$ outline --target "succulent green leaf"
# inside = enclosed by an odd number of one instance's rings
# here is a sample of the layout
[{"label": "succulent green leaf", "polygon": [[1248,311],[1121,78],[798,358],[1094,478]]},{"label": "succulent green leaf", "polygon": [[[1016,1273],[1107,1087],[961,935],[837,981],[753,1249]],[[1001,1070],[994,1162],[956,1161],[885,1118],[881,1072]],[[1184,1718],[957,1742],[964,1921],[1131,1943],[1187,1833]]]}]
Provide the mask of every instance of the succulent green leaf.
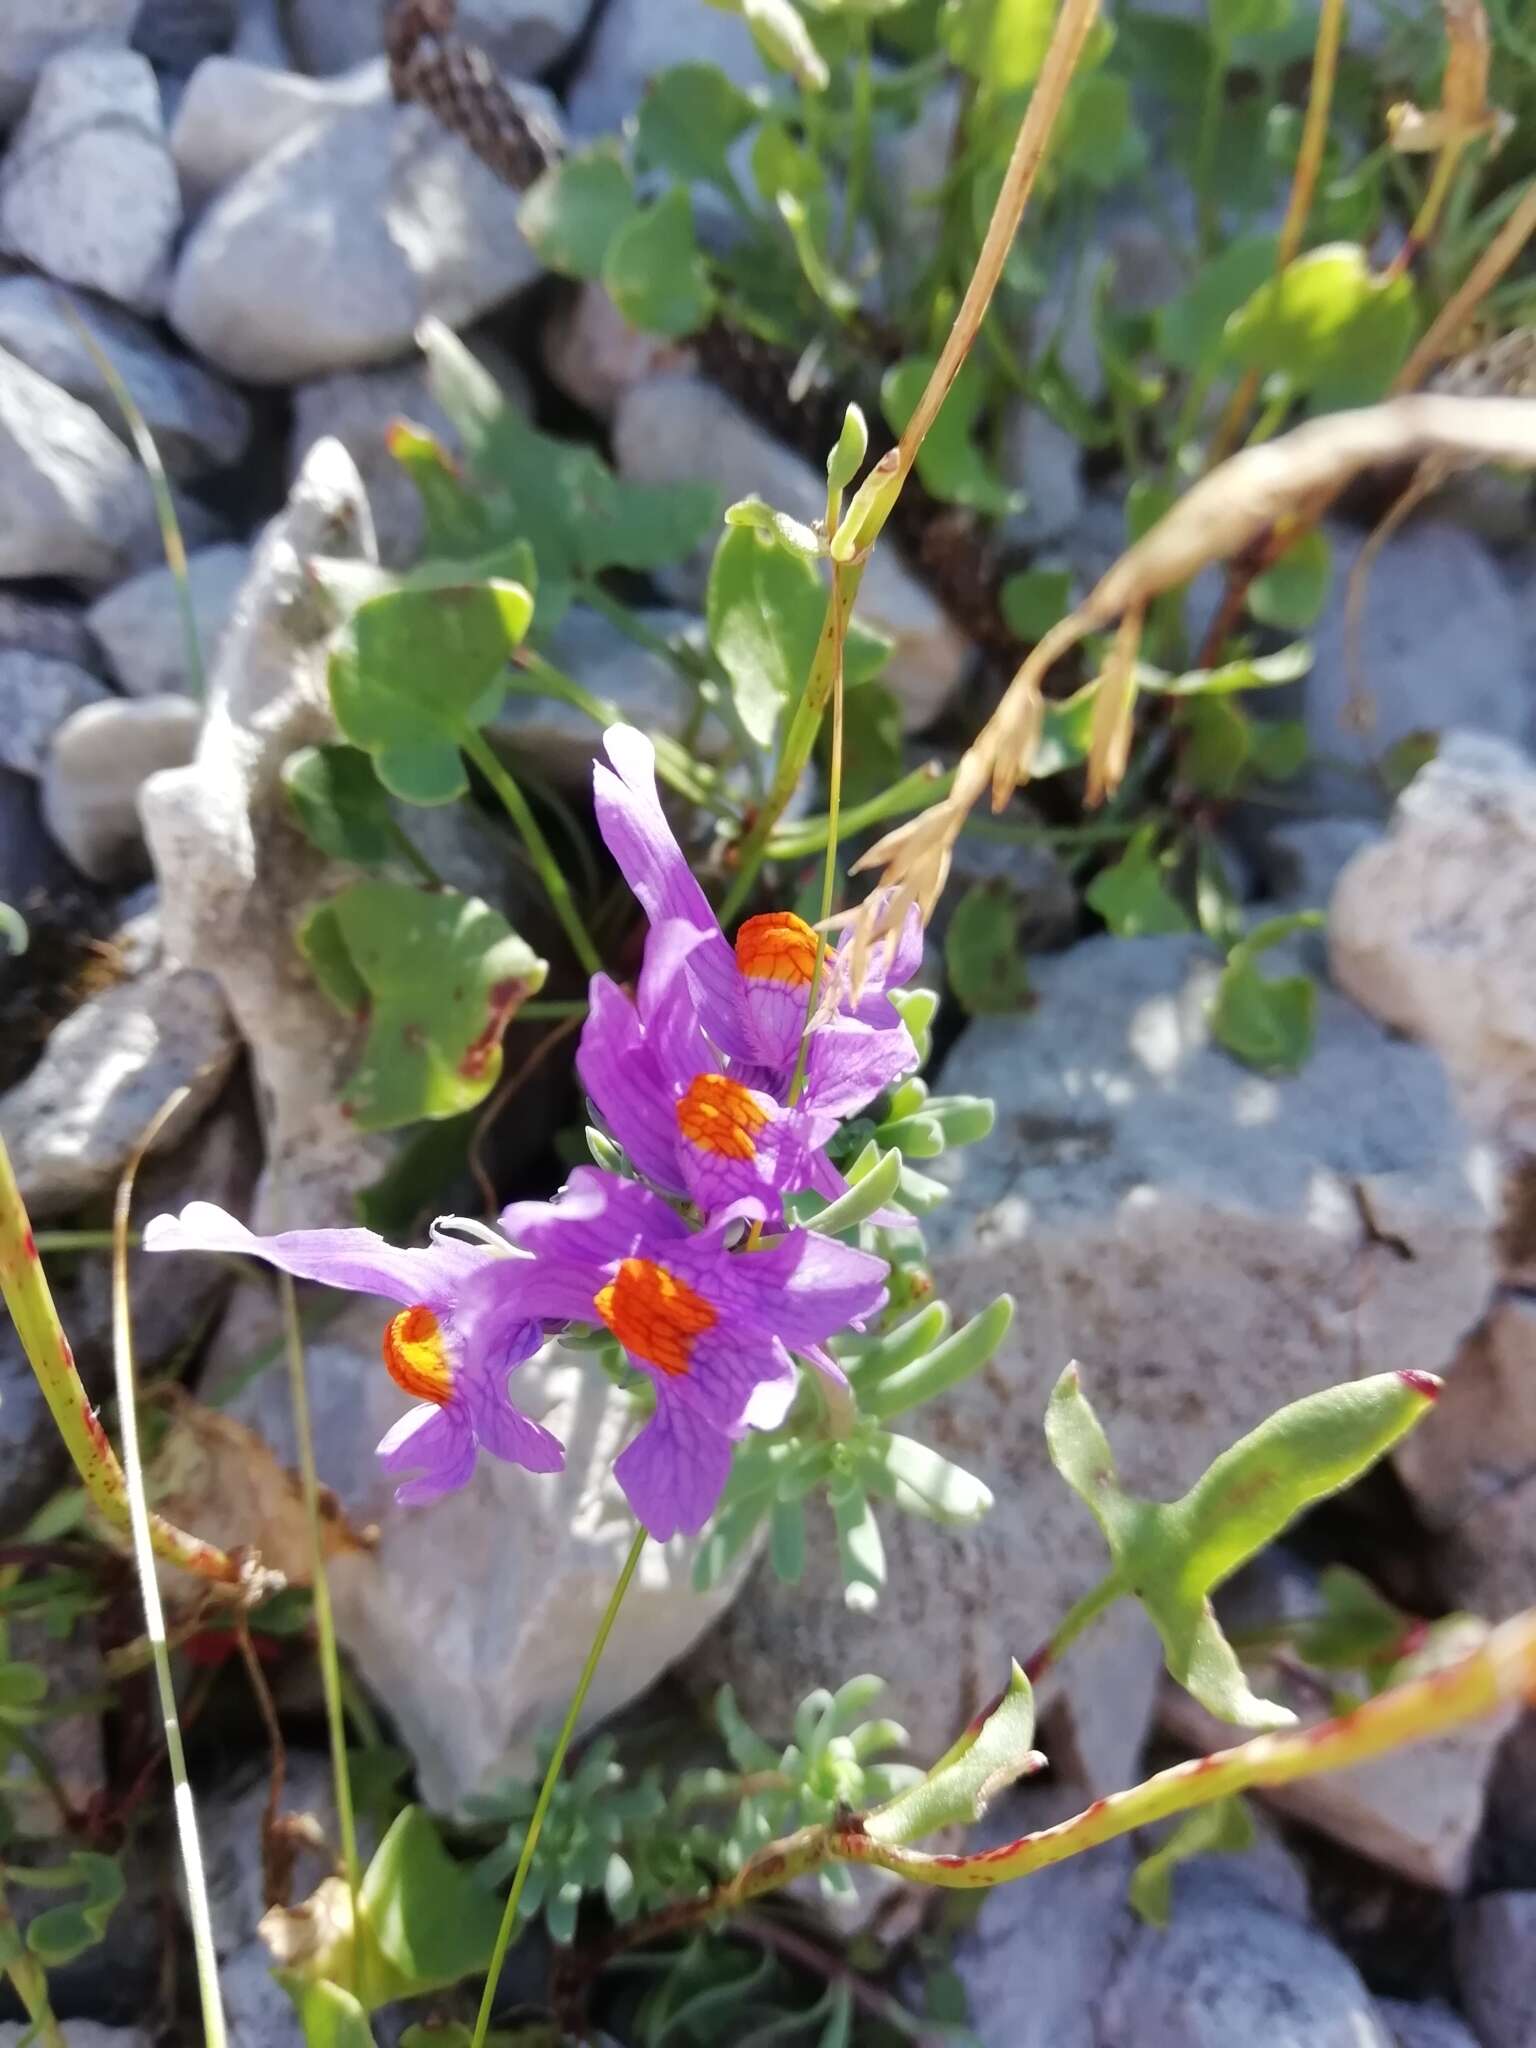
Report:
[{"label": "succulent green leaf", "polygon": [[862,1487],[850,1482],[832,1491],[831,1500],[843,1578],[845,1603],[855,1612],[872,1612],[876,1606],[885,1583],[885,1561],[883,1544],[874,1512]]},{"label": "succulent green leaf", "polygon": [[815,1215],[816,1230],[825,1235],[838,1236],[862,1223],[894,1198],[899,1184],[902,1160],[897,1152],[877,1153],[863,1173],[858,1171],[859,1162],[850,1170],[848,1191]]},{"label": "succulent green leaf", "polygon": [[1015,1309],[1014,1299],[1005,1293],[954,1332],[908,1362],[859,1378],[862,1410],[883,1421],[902,1414],[956,1386],[991,1360],[1011,1325]]},{"label": "succulent green leaf", "polygon": [[820,538],[815,529],[773,507],[760,497],[754,495],[737,501],[726,509],[723,520],[727,527],[747,527],[771,534],[794,553],[813,563],[820,560],[825,552]]},{"label": "succulent green leaf", "polygon": [[933,1301],[879,1338],[839,1340],[839,1355],[861,1390],[928,1353],[946,1336],[952,1319],[946,1303]]},{"label": "succulent green leaf", "polygon": [[362,867],[381,867],[398,852],[398,838],[386,791],[379,782],[366,752],[346,744],[304,747],[290,756],[283,766],[282,779],[287,796],[308,839],[324,853]]},{"label": "succulent green leaf", "polygon": [[425,549],[428,559],[466,560],[475,558],[489,547],[493,536],[485,506],[464,483],[457,463],[433,434],[411,422],[397,419],[387,430],[387,449],[414,483],[423,508]]},{"label": "succulent green leaf", "polygon": [[697,331],[708,319],[714,297],[695,237],[692,206],[687,188],[678,185],[650,206],[635,214],[611,239],[603,266],[602,280],[625,319],[642,331],[677,338]]},{"label": "succulent green leaf", "polygon": [[1028,1009],[1035,1001],[1020,940],[1023,905],[1018,895],[1004,880],[978,882],[965,892],[954,909],[944,941],[946,975],[953,995],[970,1015],[1009,1014]]},{"label": "succulent green leaf", "polygon": [[975,1523],[991,1510],[994,1496],[984,1482],[929,1447],[904,1436],[875,1431],[860,1448],[860,1467],[869,1486],[890,1497],[905,1511],[948,1526],[965,1527]]},{"label": "succulent green leaf", "polygon": [[1121,1490],[1112,1449],[1082,1385],[1080,1367],[1074,1362],[1064,1370],[1053,1389],[1047,1408],[1044,1431],[1049,1456],[1058,1473],[1093,1512],[1114,1555],[1130,1534],[1135,1520],[1135,1506]]},{"label": "succulent green leaf", "polygon": [[1262,285],[1227,321],[1224,344],[1229,359],[1240,366],[1284,377],[1293,388],[1327,407],[1367,402],[1382,395],[1408,354],[1418,325],[1414,286],[1408,274],[1384,275],[1375,270],[1365,249],[1357,244],[1337,243],[1303,253],[1277,278]]},{"label": "succulent green leaf", "polygon": [[[363,880],[331,899],[312,915],[300,935],[300,943],[326,992],[349,1014],[364,1010],[369,1025],[363,1052],[343,1101],[361,1130],[383,1130],[425,1118],[451,1117],[481,1101],[501,1073],[501,1035],[522,1001],[542,987],[548,967],[489,904],[447,892],[429,894],[408,884]],[[341,962],[349,962],[352,978],[347,982]]]},{"label": "succulent green leaf", "polygon": [[492,1950],[500,1920],[501,1902],[478,1882],[471,1868],[452,1859],[435,1824],[421,1807],[405,1808],[384,1837],[365,1874],[358,1901],[369,1953],[364,1974],[370,2003],[379,2004],[441,1988],[483,1971]]},{"label": "succulent green leaf", "polygon": [[1314,982],[1305,974],[1266,978],[1255,964],[1262,952],[1298,931],[1319,928],[1324,920],[1321,912],[1304,912],[1268,921],[1234,946],[1218,983],[1211,1010],[1211,1030],[1220,1043],[1247,1064],[1267,1073],[1293,1073],[1306,1061],[1314,1042],[1317,992]]},{"label": "succulent green leaf", "polygon": [[[987,379],[971,358],[966,359],[918,452],[916,464],[921,482],[939,498],[1001,517],[1021,508],[1023,495],[998,477],[974,437],[988,394]],[[881,384],[882,406],[893,432],[903,432],[928,382],[936,359],[930,355],[906,358],[886,371]]]},{"label": "succulent green leaf", "polygon": [[1166,1927],[1170,1916],[1172,1881],[1176,1866],[1196,1856],[1209,1853],[1239,1853],[1251,1847],[1255,1839],[1254,1825],[1245,1805],[1237,1796],[1194,1809],[1176,1825],[1163,1842],[1137,1865],[1129,1886],[1130,1905],[1142,1920],[1157,1927]]},{"label": "succulent green leaf", "polygon": [[377,2048],[365,2010],[351,1992],[327,1980],[305,1978],[291,1972],[275,1972],[276,1977],[295,2007],[305,2048]]},{"label": "succulent green leaf", "polygon": [[654,77],[648,84],[638,112],[637,145],[640,160],[686,181],[702,180],[729,189],[732,182],[727,160],[728,149],[758,117],[755,102],[717,66],[696,61],[673,66]]},{"label": "succulent green leaf", "polygon": [[1034,1712],[1032,1690],[1022,1670],[1015,1662],[1007,1691],[986,1716],[978,1720],[917,1784],[863,1817],[866,1832],[881,1842],[907,1845],[954,1823],[972,1823],[982,1815],[991,1799],[1024,1773],[1039,1767],[1041,1759],[1033,1748]]},{"label": "succulent green leaf", "polygon": [[1156,850],[1158,827],[1154,821],[1138,829],[1119,860],[1096,877],[1085,892],[1087,903],[1103,918],[1107,927],[1117,938],[1184,932],[1192,928],[1188,915],[1171,893],[1164,879],[1165,865]]},{"label": "succulent green leaf", "polygon": [[774,1503],[771,1512],[769,1544],[772,1567],[779,1580],[787,1585],[798,1586],[803,1575],[806,1555],[806,1522],[802,1502],[781,1500]]},{"label": "succulent green leaf", "polygon": [[611,243],[636,214],[637,205],[628,172],[612,144],[600,143],[569,156],[545,170],[524,195],[518,213],[518,226],[549,268],[569,277],[592,279],[600,278]]},{"label": "succulent green leaf", "polygon": [[864,413],[856,403],[850,402],[846,407],[843,425],[836,443],[827,458],[827,472],[829,483],[834,490],[843,491],[853,482],[866,457],[868,446],[868,428]]}]

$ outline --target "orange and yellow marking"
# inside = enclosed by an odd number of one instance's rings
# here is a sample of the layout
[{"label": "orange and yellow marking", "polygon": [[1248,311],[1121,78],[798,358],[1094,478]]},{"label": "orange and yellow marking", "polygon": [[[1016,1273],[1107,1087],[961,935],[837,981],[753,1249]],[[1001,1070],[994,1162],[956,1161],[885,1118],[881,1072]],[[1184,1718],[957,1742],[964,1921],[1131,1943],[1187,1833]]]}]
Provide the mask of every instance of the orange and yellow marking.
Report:
[{"label": "orange and yellow marking", "polygon": [[672,1376],[686,1375],[691,1368],[691,1353],[695,1339],[717,1323],[717,1311],[683,1281],[655,1262],[631,1257],[620,1263],[615,1279],[597,1293],[594,1304],[601,1319],[630,1354]]},{"label": "orange and yellow marking", "polygon": [[768,1111],[744,1085],[717,1073],[697,1074],[675,1106],[680,1134],[691,1144],[718,1157],[748,1163],[756,1156],[756,1140],[768,1118]]},{"label": "orange and yellow marking", "polygon": [[398,1385],[413,1397],[440,1405],[449,1400],[454,1377],[436,1314],[426,1306],[417,1304],[402,1311],[391,1320],[384,1333],[382,1350],[387,1370]]},{"label": "orange and yellow marking", "polygon": [[771,981],[809,989],[815,975],[817,952],[817,934],[805,921],[792,912],[770,912],[749,918],[739,927],[735,945],[736,962],[743,974],[752,979]]}]

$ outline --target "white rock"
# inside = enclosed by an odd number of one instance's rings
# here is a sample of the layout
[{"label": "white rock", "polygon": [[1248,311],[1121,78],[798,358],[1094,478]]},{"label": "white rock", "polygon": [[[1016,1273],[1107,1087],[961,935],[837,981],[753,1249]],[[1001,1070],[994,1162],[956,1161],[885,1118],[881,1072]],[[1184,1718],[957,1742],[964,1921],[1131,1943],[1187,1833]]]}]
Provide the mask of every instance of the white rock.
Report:
[{"label": "white rock", "polygon": [[1464,1906],[1457,1925],[1455,1948],[1460,1994],[1481,2048],[1529,2048],[1536,2034],[1536,1891],[1505,1891],[1488,1894]]},{"label": "white rock", "polygon": [[573,134],[585,137],[611,133],[632,115],[649,81],[658,73],[684,61],[718,65],[737,84],[747,89],[765,82],[767,73],[743,18],[723,10],[656,5],[654,0],[610,0],[603,10],[566,97]]},{"label": "white rock", "polygon": [[338,444],[324,441],[313,451],[283,513],[266,529],[210,679],[207,715],[193,764],[152,777],[142,796],[144,826],[160,882],[166,942],[178,958],[210,972],[220,985],[248,1046],[267,1128],[271,1209],[253,1219],[256,1228],[334,1225],[347,1214],[352,1192],[376,1177],[389,1153],[384,1140],[359,1133],[339,1107],[345,1078],[355,1060],[356,1042],[310,977],[292,937],[297,921],[337,877],[292,822],[280,782],[281,765],[295,748],[335,738],[326,680],[327,639],[333,616],[305,573],[311,555],[372,559],[371,529],[356,470]]},{"label": "white rock", "polygon": [[189,762],[196,746],[201,717],[200,706],[183,697],[161,696],[127,702],[115,699],[88,705],[71,715],[55,733],[42,776],[43,813],[54,838],[81,871],[97,881],[133,880],[146,871],[138,798],[146,779],[157,771]]},{"label": "white rock", "polygon": [[71,662],[20,649],[0,648],[0,764],[14,771],[35,777],[41,775],[52,736],[65,719],[83,706],[104,700],[110,694],[88,673]]},{"label": "white rock", "polygon": [[609,420],[625,392],[659,371],[683,366],[690,358],[687,349],[631,327],[599,280],[583,281],[551,314],[541,335],[541,355],[545,370],[557,386],[598,417]]},{"label": "white rock", "polygon": [[383,67],[374,62],[336,79],[314,80],[262,61],[214,55],[200,64],[189,79],[171,126],[170,147],[188,205],[196,207],[291,136],[327,116],[379,101]]},{"label": "white rock", "polygon": [[1381,1998],[1376,2001],[1378,2014],[1398,2048],[1479,2048],[1479,2044],[1463,2020],[1444,2006]]},{"label": "white rock", "polygon": [[1356,1970],[1326,1939],[1289,1917],[1246,1901],[1209,1897],[1175,1912],[1167,1929],[1142,1928],[1134,1936],[1101,2011],[1095,2048],[1231,2048],[1247,2041],[1268,2048],[1392,2048],[1392,2043]]},{"label": "white rock", "polygon": [[431,313],[458,327],[529,282],[540,266],[520,234],[505,185],[422,107],[396,106],[382,95],[376,102],[331,116],[292,135],[220,194],[196,224],[183,249],[171,291],[170,318],[183,337],[227,372],[256,383],[293,382],[402,355],[410,348],[416,326]]},{"label": "white rock", "polygon": [[[825,516],[826,478],[754,422],[723,392],[697,378],[669,373],[631,388],[620,401],[613,429],[615,460],[623,476],[649,483],[701,480],[719,485],[723,506],[754,493],[807,522]],[[901,702],[904,728],[919,731],[937,719],[958,686],[969,658],[968,645],[931,595],[901,564],[887,545],[873,553],[860,592],[859,616],[894,640],[894,650],[882,677]],[[717,537],[713,534],[677,576],[690,600],[701,598]]]},{"label": "white rock", "polygon": [[87,1001],[52,1032],[37,1067],[0,1101],[0,1120],[26,1202],[34,1218],[57,1216],[109,1190],[150,1121],[176,1088],[185,1085],[192,1091],[157,1142],[157,1151],[165,1151],[193,1126],[219,1094],[235,1056],[236,1043],[228,1011],[209,977],[163,962]]},{"label": "white rock", "polygon": [[[145,323],[97,299],[79,293],[67,295],[76,312],[119,375],[145,419],[169,474],[183,478],[237,462],[250,436],[250,413],[243,400],[198,364],[166,347]],[[18,275],[0,280],[0,347],[94,410],[126,445],[131,433],[99,367],[60,304],[61,291],[39,277]]]},{"label": "white rock", "polygon": [[1536,1142],[1536,765],[1519,749],[1482,735],[1455,733],[1398,799],[1386,840],[1357,854],[1338,882],[1329,912],[1329,952],[1333,978],[1374,1016],[1433,1047],[1446,1060],[1473,1120],[1517,1142]]},{"label": "white rock", "polygon": [[1083,515],[1086,497],[1082,474],[1082,449],[1076,440],[1038,405],[1022,404],[1011,410],[998,463],[1006,482],[1024,492],[1026,502],[1022,510],[1007,521],[1008,537],[1030,548],[1044,547],[1075,527]]},{"label": "white rock", "polygon": [[[589,11],[589,0],[458,0],[453,33],[484,50],[501,71],[525,78],[534,78],[559,59],[579,33]],[[308,71],[324,74],[337,72],[379,54],[383,45],[381,12],[372,0],[292,0],[290,27],[296,61]]]},{"label": "white rock", "polygon": [[[357,465],[366,490],[381,562],[396,569],[415,565],[422,553],[424,525],[420,496],[408,473],[389,452],[386,436],[395,419],[404,418],[431,431],[455,458],[463,453],[460,438],[430,390],[420,356],[373,371],[342,372],[301,385],[295,393],[289,475],[296,475],[314,442],[329,434],[340,441]],[[475,353],[490,368],[510,405],[526,405],[526,385],[516,365],[475,336]]]},{"label": "white rock", "polygon": [[0,172],[0,247],[62,280],[92,287],[140,311],[158,311],[164,303],[170,254],[181,220],[179,191],[163,128],[158,85],[148,60],[134,53],[84,47],[58,56],[45,68]]},{"label": "white rock", "polygon": [[[1221,1451],[1288,1401],[1377,1367],[1444,1369],[1490,1293],[1493,1255],[1474,1142],[1456,1119],[1437,1060],[1392,1038],[1333,992],[1320,990],[1316,1050],[1296,1078],[1271,1082],[1242,1068],[1212,1043],[1205,1015],[1218,969],[1194,939],[1100,939],[1032,964],[1038,1004],[1027,1016],[972,1022],[942,1069],[943,1088],[995,1098],[999,1124],[987,1143],[936,1162],[955,1192],[927,1222],[936,1291],[968,1316],[1008,1289],[1022,1308],[993,1364],[915,1416],[913,1432],[988,1482],[997,1504],[973,1531],[954,1532],[883,1510],[890,1592],[868,1620],[843,1611],[833,1546],[818,1524],[803,1584],[787,1593],[765,1572],[705,1651],[710,1677],[732,1679],[773,1726],[812,1684],[867,1667],[892,1683],[889,1711],[913,1730],[915,1754],[938,1754],[1006,1674],[1009,1656],[1027,1656],[1106,1567],[1098,1528],[1049,1465],[1040,1428],[1051,1386],[1076,1357],[1131,1491],[1171,1500]],[[1380,1233],[1403,1240],[1411,1257],[1374,1240],[1360,1213],[1363,1195]],[[1070,1699],[1078,1687],[1070,1656],[1059,1674]]]},{"label": "white rock", "polygon": [[0,578],[42,575],[72,578],[93,586],[110,580],[133,562],[154,505],[146,478],[128,451],[94,413],[0,347],[0,501],[6,508],[0,527]]},{"label": "white rock", "polygon": [[[116,680],[131,697],[146,697],[192,691],[176,578],[168,567],[148,570],[119,584],[90,608],[87,621]],[[238,593],[250,568],[251,550],[240,545],[226,544],[192,552],[187,560],[187,576],[204,676],[211,672]]]},{"label": "white rock", "polygon": [[85,43],[121,48],[126,42],[141,0],[8,0],[0,13],[0,128],[22,110],[40,73],[55,56]]},{"label": "white rock", "polygon": [[1411,734],[1463,728],[1518,741],[1530,738],[1536,718],[1516,600],[1489,549],[1459,526],[1432,517],[1414,521],[1390,539],[1370,570],[1359,641],[1360,675],[1369,727],[1361,733],[1350,717],[1354,696],[1345,629],[1346,585],[1362,536],[1334,523],[1326,529],[1334,549],[1335,574],[1324,613],[1310,634],[1315,659],[1305,685],[1305,719],[1313,752],[1353,766],[1353,780],[1320,759],[1308,779],[1319,796],[1349,810],[1375,810],[1377,789],[1365,771],[1389,746]]}]

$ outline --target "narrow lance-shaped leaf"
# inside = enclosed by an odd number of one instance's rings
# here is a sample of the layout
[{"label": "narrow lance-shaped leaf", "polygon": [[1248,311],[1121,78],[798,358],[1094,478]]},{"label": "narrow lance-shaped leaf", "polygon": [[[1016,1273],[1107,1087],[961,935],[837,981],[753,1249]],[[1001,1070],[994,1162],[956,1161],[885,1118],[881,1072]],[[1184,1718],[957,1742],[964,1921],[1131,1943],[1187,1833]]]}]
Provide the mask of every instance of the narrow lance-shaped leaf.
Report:
[{"label": "narrow lance-shaped leaf", "polygon": [[1015,1306],[1012,1296],[1004,1294],[943,1341],[896,1370],[885,1371],[862,1398],[865,1411],[883,1420],[899,1415],[963,1382],[992,1358],[1012,1323]]},{"label": "narrow lance-shaped leaf", "polygon": [[1137,1866],[1130,1881],[1129,1898],[1133,1910],[1147,1923],[1164,1928],[1169,1922],[1173,1875],[1178,1864],[1206,1853],[1239,1853],[1252,1845],[1256,1836],[1252,1820],[1241,1799],[1234,1797],[1194,1811],[1179,1823],[1166,1839]]},{"label": "narrow lance-shaped leaf", "polygon": [[1032,1689],[1019,1664],[1013,1663],[1008,1688],[992,1708],[973,1723],[917,1784],[864,1817],[863,1832],[881,1843],[905,1845],[955,1823],[971,1823],[980,1817],[995,1794],[1044,1761],[1033,1748],[1034,1712]]}]

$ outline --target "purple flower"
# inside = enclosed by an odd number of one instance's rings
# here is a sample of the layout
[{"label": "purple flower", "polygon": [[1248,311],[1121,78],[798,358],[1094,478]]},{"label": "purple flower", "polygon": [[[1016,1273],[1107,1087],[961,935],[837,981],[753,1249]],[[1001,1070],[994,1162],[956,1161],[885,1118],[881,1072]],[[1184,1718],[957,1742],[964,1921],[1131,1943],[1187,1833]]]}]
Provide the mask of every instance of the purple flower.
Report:
[{"label": "purple flower", "polygon": [[[395,1491],[404,1505],[430,1501],[468,1482],[480,1450],[538,1473],[562,1470],[565,1452],[557,1439],[510,1404],[506,1376],[543,1343],[540,1324],[521,1298],[519,1284],[530,1265],[483,1245],[436,1236],[425,1249],[397,1249],[366,1228],[299,1230],[261,1237],[213,1204],[193,1202],[178,1216],[156,1216],[144,1229],[143,1246],[150,1251],[207,1251],[257,1256],[287,1273],[349,1291],[382,1296],[404,1305],[383,1332],[383,1359],[392,1379],[420,1402],[387,1432],[376,1452],[388,1472],[418,1471]],[[493,1270],[502,1283],[491,1289],[475,1283]]]},{"label": "purple flower", "polygon": [[[655,1389],[655,1412],[616,1462],[616,1474],[638,1519],[659,1539],[699,1531],[713,1510],[728,1476],[732,1444],[750,1428],[771,1429],[783,1421],[794,1395],[793,1349],[811,1357],[820,1370],[838,1372],[821,1348],[831,1336],[879,1308],[885,1297],[883,1260],[801,1229],[758,1251],[727,1248],[747,1205],[695,1233],[660,1195],[592,1168],[579,1168],[556,1202],[515,1204],[502,1214],[502,1229],[535,1259],[519,1276],[519,1295],[526,1312],[606,1325]],[[475,1281],[477,1290],[505,1286],[503,1276],[489,1271]]]},{"label": "purple flower", "polygon": [[[595,765],[594,804],[603,838],[654,928],[679,920],[697,935],[682,965],[709,1036],[734,1065],[735,1078],[785,1102],[807,1021],[817,956],[817,933],[793,912],[771,912],[746,919],[731,947],[668,825],[656,791],[653,746],[638,730],[619,725],[608,730],[604,742],[611,766]],[[917,1052],[887,993],[910,978],[922,960],[922,920],[915,909],[908,914],[891,957],[878,959],[857,999],[850,992],[851,943],[844,939],[826,965],[825,996],[811,1025],[807,1090],[815,1109],[835,1122],[859,1109],[893,1079],[917,1066]],[[828,1042],[845,1041],[834,1054]]]}]

